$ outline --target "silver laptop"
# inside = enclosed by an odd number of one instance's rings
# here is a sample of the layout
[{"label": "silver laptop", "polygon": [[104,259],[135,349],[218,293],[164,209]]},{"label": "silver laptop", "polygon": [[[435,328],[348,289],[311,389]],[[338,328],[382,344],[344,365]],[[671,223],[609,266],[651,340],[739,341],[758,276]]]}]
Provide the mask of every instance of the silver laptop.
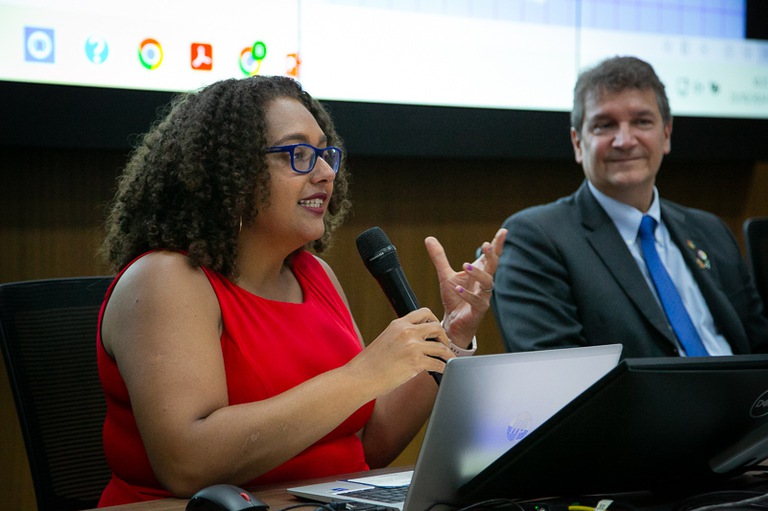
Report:
[{"label": "silver laptop", "polygon": [[[346,501],[377,505],[407,511],[421,511],[438,502],[456,502],[458,489],[618,364],[622,345],[613,345],[477,356],[451,359],[447,364],[414,470],[382,475],[289,488],[288,492],[295,496],[321,502]],[[382,493],[395,496],[379,498]]]}]

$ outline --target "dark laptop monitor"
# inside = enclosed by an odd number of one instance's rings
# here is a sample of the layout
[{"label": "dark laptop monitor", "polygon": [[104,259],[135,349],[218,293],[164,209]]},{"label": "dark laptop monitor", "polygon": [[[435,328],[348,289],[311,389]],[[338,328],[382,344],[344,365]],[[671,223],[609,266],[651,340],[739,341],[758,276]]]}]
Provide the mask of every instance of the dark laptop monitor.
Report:
[{"label": "dark laptop monitor", "polygon": [[578,397],[459,489],[464,501],[476,502],[492,498],[538,498],[651,490],[688,489],[700,483],[708,485],[768,457],[768,355],[745,355],[728,357],[626,359]]}]

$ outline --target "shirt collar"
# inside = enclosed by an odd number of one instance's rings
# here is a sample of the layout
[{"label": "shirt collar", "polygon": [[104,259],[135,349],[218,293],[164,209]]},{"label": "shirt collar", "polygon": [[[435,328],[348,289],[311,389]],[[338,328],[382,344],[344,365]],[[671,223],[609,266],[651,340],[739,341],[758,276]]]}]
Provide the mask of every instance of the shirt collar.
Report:
[{"label": "shirt collar", "polygon": [[658,226],[661,222],[660,215],[660,205],[657,188],[654,185],[652,203],[649,209],[645,214],[635,208],[612,198],[599,191],[591,182],[587,181],[589,189],[592,194],[614,223],[623,239],[629,243],[636,240],[641,220],[644,214],[653,217],[656,221]]}]

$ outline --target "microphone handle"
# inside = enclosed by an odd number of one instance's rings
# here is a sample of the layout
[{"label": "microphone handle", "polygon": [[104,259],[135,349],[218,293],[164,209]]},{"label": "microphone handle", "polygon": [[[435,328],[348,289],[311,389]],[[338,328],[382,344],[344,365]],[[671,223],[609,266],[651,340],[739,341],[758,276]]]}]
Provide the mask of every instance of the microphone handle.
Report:
[{"label": "microphone handle", "polygon": [[[385,294],[399,318],[411,312],[420,308],[419,302],[410,287],[400,265],[385,272],[377,280]],[[441,373],[430,371],[430,374],[438,385],[440,385],[442,377]]]},{"label": "microphone handle", "polygon": [[384,293],[390,302],[398,317],[401,317],[421,307],[411,288],[406,279],[401,267],[399,266],[385,272],[378,281]]}]

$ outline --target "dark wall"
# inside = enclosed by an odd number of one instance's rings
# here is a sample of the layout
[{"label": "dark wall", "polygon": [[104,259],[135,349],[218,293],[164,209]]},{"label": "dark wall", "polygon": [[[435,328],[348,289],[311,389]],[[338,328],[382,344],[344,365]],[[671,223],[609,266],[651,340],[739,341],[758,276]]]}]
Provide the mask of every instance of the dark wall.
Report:
[{"label": "dark wall", "polygon": [[[361,103],[329,101],[327,105],[350,153],[359,156],[475,159],[479,158],[555,160],[570,159],[569,113]],[[0,81],[3,120],[0,124],[0,145],[11,147],[116,150],[126,151],[133,146],[139,134],[144,133],[172,97],[168,92],[144,91],[5,82]],[[677,117],[674,122],[675,144],[670,161],[701,160],[727,162],[768,161],[768,120]]]}]

